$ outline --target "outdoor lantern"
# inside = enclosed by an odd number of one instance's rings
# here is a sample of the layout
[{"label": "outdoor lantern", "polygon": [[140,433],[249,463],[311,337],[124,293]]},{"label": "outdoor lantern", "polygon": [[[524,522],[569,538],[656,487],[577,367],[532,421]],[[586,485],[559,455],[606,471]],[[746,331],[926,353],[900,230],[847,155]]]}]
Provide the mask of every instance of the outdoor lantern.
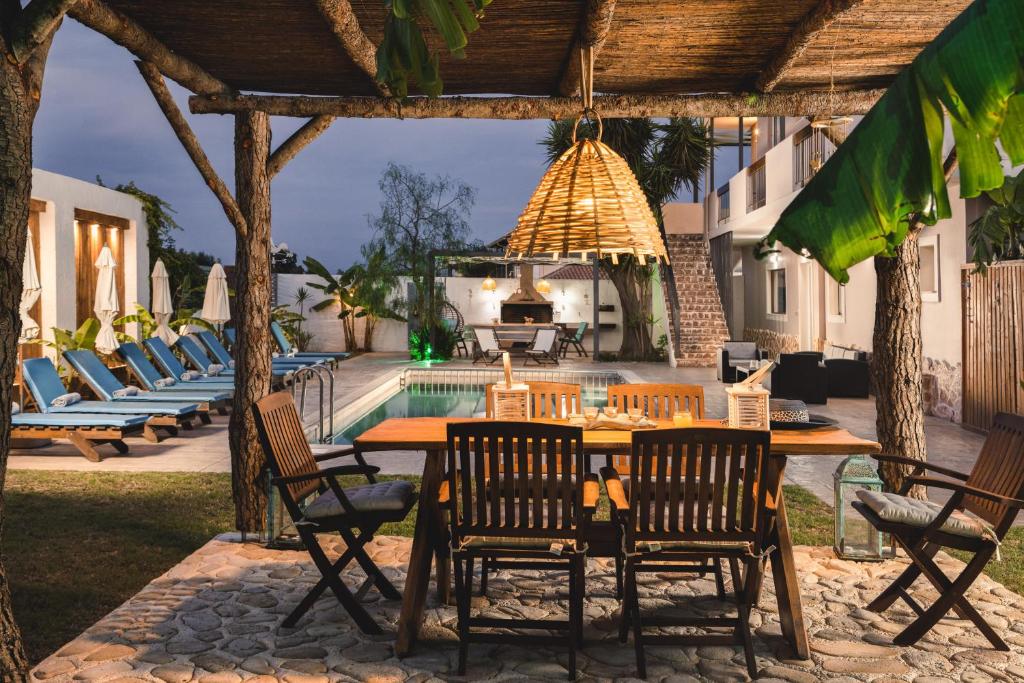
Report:
[{"label": "outdoor lantern", "polygon": [[492,292],[497,290],[497,284],[494,278],[490,276],[487,276],[482,283],[481,287],[483,291]]},{"label": "outdoor lantern", "polygon": [[858,499],[856,493],[859,490],[881,491],[883,484],[869,460],[863,455],[855,455],[847,458],[839,465],[834,474],[835,554],[842,559],[876,561],[893,557],[895,553],[889,534],[883,534],[874,528],[850,503]]},{"label": "outdoor lantern", "polygon": [[271,473],[267,469],[266,474],[268,492],[265,532],[265,538],[261,539],[265,541],[268,548],[275,549],[301,549],[303,544],[298,535],[290,516],[284,506],[277,487],[270,483]]},{"label": "outdoor lantern", "polygon": [[[633,255],[642,266],[650,258],[668,263],[668,257],[659,228],[646,196],[625,159],[601,141],[603,129],[601,118],[593,108],[592,93],[593,55],[591,47],[581,50],[581,85],[583,112],[577,119],[573,130],[571,147],[550,165],[509,235],[507,253],[518,257],[548,255],[555,259],[577,253],[582,259],[590,252],[599,258],[610,256],[614,264],[621,255]],[[577,139],[577,132],[584,117],[596,124],[595,139]]]}]

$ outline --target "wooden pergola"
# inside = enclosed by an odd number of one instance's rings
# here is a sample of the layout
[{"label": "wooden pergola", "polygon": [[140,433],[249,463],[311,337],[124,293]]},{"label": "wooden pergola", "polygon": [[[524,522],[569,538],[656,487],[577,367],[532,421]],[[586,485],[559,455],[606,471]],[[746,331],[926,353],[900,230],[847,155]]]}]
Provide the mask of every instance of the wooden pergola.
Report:
[{"label": "wooden pergola", "polygon": [[[64,12],[126,48],[137,58],[139,70],[181,142],[236,230],[238,359],[236,397],[230,432],[239,529],[256,530],[263,522],[263,497],[257,483],[263,466],[250,414],[251,403],[269,391],[270,183],[279,171],[338,117],[537,119],[573,117],[579,110],[577,52],[582,45],[595,51],[595,107],[606,117],[815,115],[829,110],[829,79],[836,80],[835,110],[850,114],[867,112],[894,76],[968,4],[967,0],[684,0],[664,4],[640,0],[495,0],[471,41],[465,59],[441,58],[446,97],[394,101],[375,78],[375,49],[383,34],[386,10],[382,0],[174,0],[35,0],[28,6],[43,5],[37,25],[28,31],[28,46],[45,41]],[[235,117],[235,192],[221,180],[167,89],[165,77],[191,90],[191,112],[229,114]],[[270,116],[306,117],[309,121],[272,151]]]},{"label": "wooden pergola", "polygon": [[[596,54],[595,107],[606,117],[813,115],[830,110],[828,88],[833,77],[838,91],[833,101],[836,110],[850,115],[868,111],[894,76],[968,4],[967,0],[691,0],[667,3],[632,0],[496,0],[488,9],[480,31],[472,36],[466,59],[441,58],[446,97],[395,101],[375,79],[375,49],[383,35],[386,9],[382,0],[225,0],[77,0],[67,13],[129,50],[139,61],[139,70],[188,154],[222,205],[236,232],[238,358],[237,389],[230,433],[238,527],[244,531],[261,528],[264,502],[258,482],[263,467],[250,414],[251,403],[269,391],[270,183],[276,173],[338,117],[537,119],[570,117],[578,113],[579,47],[591,46]],[[218,176],[167,89],[165,77],[194,92],[189,103],[192,113],[231,114],[235,119],[235,194]],[[309,121],[272,151],[269,116],[307,117]]]}]

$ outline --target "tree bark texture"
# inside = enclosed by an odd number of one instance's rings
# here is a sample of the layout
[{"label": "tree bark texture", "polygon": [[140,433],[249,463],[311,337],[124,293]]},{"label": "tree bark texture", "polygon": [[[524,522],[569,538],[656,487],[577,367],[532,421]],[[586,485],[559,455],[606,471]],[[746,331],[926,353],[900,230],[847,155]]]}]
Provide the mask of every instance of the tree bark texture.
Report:
[{"label": "tree bark texture", "polygon": [[[38,103],[27,88],[24,73],[8,56],[7,46],[0,37],[0,539],[3,531],[4,509],[3,490],[10,444],[13,383],[17,361],[17,342],[21,329],[19,306],[22,287],[22,268],[25,251],[31,189],[32,151],[32,124]],[[15,681],[27,680],[28,665],[19,628],[14,618],[10,590],[0,551],[0,679]]]},{"label": "tree bark texture", "polygon": [[[920,260],[916,235],[912,233],[897,249],[894,257],[875,257],[877,292],[871,368],[876,394],[876,431],[883,453],[903,456],[923,461],[927,458],[924,428],[921,325]],[[883,463],[880,474],[888,489],[897,491],[912,468],[902,465]],[[923,491],[913,490],[912,495],[923,498]]]},{"label": "tree bark texture", "polygon": [[262,113],[244,113],[235,116],[235,164],[237,204],[246,222],[236,233],[236,281],[235,318],[238,341],[236,346],[235,393],[229,427],[229,439],[232,462],[232,485],[236,508],[236,526],[242,532],[255,532],[263,529],[266,516],[266,491],[263,480],[264,458],[258,439],[252,412],[252,405],[270,392],[271,380],[270,307],[271,277],[270,254],[270,179],[267,169],[270,141],[269,117]]},{"label": "tree bark texture", "polygon": [[602,266],[614,285],[619,296],[622,313],[622,340],[617,359],[621,361],[650,361],[653,354],[653,346],[648,321],[651,315],[651,286],[648,268],[637,265],[632,259],[626,258],[617,265],[602,260]]}]

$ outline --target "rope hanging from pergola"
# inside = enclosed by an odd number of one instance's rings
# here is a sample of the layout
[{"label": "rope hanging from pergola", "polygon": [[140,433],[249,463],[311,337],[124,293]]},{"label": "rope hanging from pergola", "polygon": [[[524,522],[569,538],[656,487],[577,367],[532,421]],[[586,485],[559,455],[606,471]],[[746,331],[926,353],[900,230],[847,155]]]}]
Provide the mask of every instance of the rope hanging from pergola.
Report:
[{"label": "rope hanging from pergola", "polygon": [[[549,254],[555,257],[579,254],[584,261],[591,252],[599,258],[610,257],[617,264],[620,255],[634,255],[642,265],[649,258],[668,262],[668,256],[656,220],[646,197],[628,163],[601,140],[603,130],[600,116],[593,108],[593,51],[585,47],[580,54],[583,109],[574,126],[572,146],[555,161],[544,175],[509,236],[507,253],[519,257]],[[584,118],[597,121],[596,139],[577,140],[577,131]]]}]

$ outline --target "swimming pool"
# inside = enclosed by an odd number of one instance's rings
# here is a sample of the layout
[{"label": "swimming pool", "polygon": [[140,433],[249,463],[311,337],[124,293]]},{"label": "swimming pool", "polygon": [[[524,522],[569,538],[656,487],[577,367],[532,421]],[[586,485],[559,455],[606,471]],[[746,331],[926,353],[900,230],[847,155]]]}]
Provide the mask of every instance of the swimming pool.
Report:
[{"label": "swimming pool", "polygon": [[[487,382],[498,381],[497,371],[481,369],[472,371],[462,371],[455,376],[449,371],[436,371],[418,370],[413,373],[404,374],[391,394],[360,414],[338,422],[345,425],[334,434],[333,443],[347,445],[362,433],[388,418],[403,417],[469,417],[485,415],[484,387]],[[584,406],[603,406],[606,401],[607,386],[627,381],[617,372],[572,372],[534,371],[516,373],[516,381],[556,381],[580,384]]]}]

